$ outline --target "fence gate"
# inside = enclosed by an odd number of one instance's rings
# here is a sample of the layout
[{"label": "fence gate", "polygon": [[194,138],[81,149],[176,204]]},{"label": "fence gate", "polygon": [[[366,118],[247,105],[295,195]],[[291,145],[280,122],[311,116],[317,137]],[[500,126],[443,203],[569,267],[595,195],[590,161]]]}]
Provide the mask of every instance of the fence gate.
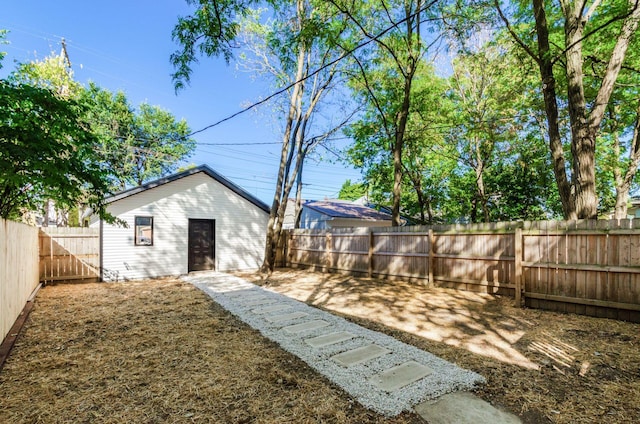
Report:
[{"label": "fence gate", "polygon": [[39,238],[39,250],[40,254],[39,269],[40,281],[44,283],[67,281],[88,282],[97,282],[100,277],[100,245],[99,228],[60,228],[48,227],[40,229]]}]

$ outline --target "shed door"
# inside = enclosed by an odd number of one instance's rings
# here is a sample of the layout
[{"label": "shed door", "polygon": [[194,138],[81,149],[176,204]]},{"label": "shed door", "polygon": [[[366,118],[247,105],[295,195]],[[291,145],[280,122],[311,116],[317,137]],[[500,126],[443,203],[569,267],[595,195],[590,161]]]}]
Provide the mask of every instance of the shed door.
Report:
[{"label": "shed door", "polygon": [[199,219],[189,219],[188,240],[188,272],[194,271],[211,270],[215,269],[215,220]]}]

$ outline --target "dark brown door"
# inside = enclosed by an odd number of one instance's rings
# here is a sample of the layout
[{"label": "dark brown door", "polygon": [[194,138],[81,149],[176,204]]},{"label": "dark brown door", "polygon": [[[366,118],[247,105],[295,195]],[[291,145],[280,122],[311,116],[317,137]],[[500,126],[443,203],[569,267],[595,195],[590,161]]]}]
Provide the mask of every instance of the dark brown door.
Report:
[{"label": "dark brown door", "polygon": [[188,271],[215,270],[215,220],[199,219],[189,219],[188,240]]}]

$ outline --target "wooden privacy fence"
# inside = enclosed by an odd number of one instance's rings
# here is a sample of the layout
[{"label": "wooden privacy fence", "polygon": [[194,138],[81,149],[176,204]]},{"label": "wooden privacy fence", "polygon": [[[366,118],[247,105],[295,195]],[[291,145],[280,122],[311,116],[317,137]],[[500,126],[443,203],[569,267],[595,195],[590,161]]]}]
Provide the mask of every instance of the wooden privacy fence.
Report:
[{"label": "wooden privacy fence", "polygon": [[100,247],[99,228],[55,228],[41,228],[39,236],[40,266],[40,281],[44,283],[66,281],[77,281],[85,282],[98,281],[100,277]]},{"label": "wooden privacy fence", "polygon": [[38,285],[38,229],[24,224],[5,220],[0,217],[0,342],[3,340],[20,314],[33,291]]},{"label": "wooden privacy fence", "polygon": [[347,272],[363,275],[421,281],[438,286],[513,296],[519,305],[522,297],[529,307],[640,322],[640,220],[586,220],[582,221],[556,221],[516,222],[467,225],[340,229],[326,231],[310,230],[291,230],[286,234],[285,257],[291,266],[313,267],[327,271]]}]

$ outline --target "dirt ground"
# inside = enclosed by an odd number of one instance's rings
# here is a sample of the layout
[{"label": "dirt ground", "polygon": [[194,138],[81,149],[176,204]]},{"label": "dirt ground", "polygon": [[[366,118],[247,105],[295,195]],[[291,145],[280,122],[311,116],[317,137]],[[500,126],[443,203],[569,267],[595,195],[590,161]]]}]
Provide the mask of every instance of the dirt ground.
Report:
[{"label": "dirt ground", "polygon": [[476,395],[520,416],[525,423],[640,423],[640,324],[514,307],[512,299],[449,289],[429,288],[413,283],[395,282],[311,272],[306,270],[279,270],[267,278],[258,274],[238,274],[249,280],[283,294],[336,313],[368,328],[386,333],[484,376],[488,382]]},{"label": "dirt ground", "polygon": [[[421,423],[420,417],[409,413],[387,419],[365,409],[309,367],[230,315],[197,289],[177,280],[153,280],[125,283],[49,286],[40,291],[30,318],[0,376],[0,423],[165,423]],[[512,307],[511,300],[473,293],[423,287],[414,284],[357,278],[283,269],[266,279],[254,274],[242,275],[249,280],[335,313],[374,330],[381,331],[479,373],[489,380],[476,394],[515,413],[528,423],[640,423],[640,325],[615,321]]]}]

